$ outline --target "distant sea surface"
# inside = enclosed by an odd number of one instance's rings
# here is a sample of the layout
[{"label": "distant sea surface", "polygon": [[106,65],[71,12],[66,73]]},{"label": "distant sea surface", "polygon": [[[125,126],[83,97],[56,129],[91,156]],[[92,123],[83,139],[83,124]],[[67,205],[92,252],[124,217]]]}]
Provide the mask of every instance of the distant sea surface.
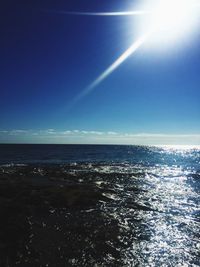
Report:
[{"label": "distant sea surface", "polygon": [[[17,260],[16,266],[40,266],[38,262],[42,262],[43,266],[82,266],[193,266],[200,266],[200,148],[137,146],[103,145],[0,145],[0,168],[2,177],[11,177],[29,177],[31,181],[42,181],[50,186],[54,183],[65,188],[72,185],[85,188],[95,188],[95,192],[99,191],[102,197],[90,206],[88,198],[86,206],[77,206],[69,212],[69,208],[49,206],[49,215],[39,216],[41,221],[36,223],[35,215],[29,218],[30,224],[36,227],[32,235],[30,244],[25,246],[29,248],[27,255],[31,255],[38,248],[39,252],[33,257],[26,256],[26,263],[22,264],[23,257]],[[62,221],[59,226],[63,234],[59,242],[59,249],[52,246],[47,249],[52,252],[47,255],[37,243],[37,228],[40,222],[44,230],[39,234],[45,236],[45,231],[51,231],[52,239],[57,235],[52,222],[55,218]],[[74,248],[69,254],[67,250],[67,242],[71,243]],[[75,230],[73,226],[75,221],[78,225]],[[52,265],[55,259],[57,265]],[[65,223],[70,227],[65,228]],[[83,201],[86,198],[82,194]],[[46,241],[45,246],[50,243]],[[66,233],[67,238],[63,239]]]},{"label": "distant sea surface", "polygon": [[48,145],[14,144],[0,144],[0,164],[32,164],[36,163],[45,164],[58,164],[88,162],[92,163],[96,162],[113,163],[119,163],[142,164],[147,166],[160,164],[169,165],[176,165],[182,167],[198,168],[200,161],[200,148],[185,149],[181,147],[171,146],[156,147],[150,146],[102,145]]}]

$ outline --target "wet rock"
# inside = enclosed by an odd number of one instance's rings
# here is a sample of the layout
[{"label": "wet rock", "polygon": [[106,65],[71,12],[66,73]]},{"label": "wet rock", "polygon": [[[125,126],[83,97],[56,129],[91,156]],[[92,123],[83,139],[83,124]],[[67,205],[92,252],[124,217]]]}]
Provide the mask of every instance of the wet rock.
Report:
[{"label": "wet rock", "polygon": [[[120,261],[120,252],[116,248],[120,246],[120,241],[118,240],[119,228],[117,221],[106,216],[96,207],[100,205],[100,201],[108,202],[109,198],[105,196],[106,189],[100,188],[90,181],[90,178],[79,175],[73,180],[71,176],[58,173],[58,170],[46,168],[44,171],[36,172],[34,167],[12,167],[10,171],[5,171],[0,174],[0,212],[1,216],[0,225],[0,266],[3,267],[32,267],[47,266],[51,267],[76,266],[94,266],[94,263],[101,267],[103,261],[105,266],[117,266]],[[54,178],[53,183],[49,182],[51,175],[56,175],[58,179]],[[44,176],[47,179],[41,184],[40,178],[43,179]],[[81,176],[84,183],[78,183]],[[110,244],[105,242],[110,240]]]}]

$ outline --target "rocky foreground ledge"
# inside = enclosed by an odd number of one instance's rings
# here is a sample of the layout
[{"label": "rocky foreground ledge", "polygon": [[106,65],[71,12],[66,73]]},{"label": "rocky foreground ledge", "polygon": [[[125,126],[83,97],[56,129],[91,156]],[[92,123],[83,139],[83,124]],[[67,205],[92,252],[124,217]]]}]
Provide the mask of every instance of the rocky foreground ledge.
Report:
[{"label": "rocky foreground ledge", "polygon": [[103,188],[92,182],[92,178],[87,174],[70,172],[66,167],[54,166],[45,167],[37,166],[2,166],[0,169],[0,212],[1,216],[0,225],[0,267],[12,267],[16,266],[25,267],[50,266],[48,267],[81,266],[114,266],[121,265],[119,247],[123,247],[118,238],[120,231],[117,221],[102,211],[101,206],[110,200],[106,195],[107,191]]}]

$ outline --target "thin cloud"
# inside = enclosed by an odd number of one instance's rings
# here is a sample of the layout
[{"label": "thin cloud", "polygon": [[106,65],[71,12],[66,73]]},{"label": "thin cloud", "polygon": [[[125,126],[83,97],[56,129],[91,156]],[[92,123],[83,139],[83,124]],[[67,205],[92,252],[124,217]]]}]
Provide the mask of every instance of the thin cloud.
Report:
[{"label": "thin cloud", "polygon": [[108,135],[117,135],[118,133],[111,131],[107,132]]},{"label": "thin cloud", "polygon": [[15,129],[14,130],[6,131],[9,135],[16,135],[27,134],[31,131],[29,130]]},{"label": "thin cloud", "polygon": [[53,129],[33,130],[29,130],[15,129],[13,130],[0,130],[0,142],[30,142],[35,143],[39,142],[52,143],[77,143],[88,144],[92,143],[95,144],[121,144],[152,145],[183,144],[200,145],[200,134],[176,134],[154,133],[122,133],[113,131],[109,131],[105,132],[104,131],[88,130],[77,130],[79,129],[71,130],[57,130]]}]

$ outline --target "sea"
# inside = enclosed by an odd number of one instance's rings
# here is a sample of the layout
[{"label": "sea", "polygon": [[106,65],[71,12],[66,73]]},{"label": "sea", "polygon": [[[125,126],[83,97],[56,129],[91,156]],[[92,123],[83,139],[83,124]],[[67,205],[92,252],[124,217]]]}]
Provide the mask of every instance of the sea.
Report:
[{"label": "sea", "polygon": [[[0,197],[0,202],[13,200],[11,194],[15,195],[15,206],[17,201],[22,207],[26,201],[29,211],[24,216],[28,223],[28,236],[15,245],[15,252],[10,251],[13,240],[11,236],[9,243],[0,231],[0,247],[4,246],[2,257],[2,266],[35,266],[63,267],[68,266],[124,266],[173,267],[200,266],[200,147],[166,146],[95,145],[14,145],[1,144],[0,149],[0,185],[5,189]],[[1,231],[9,231],[0,222]],[[56,188],[56,198],[55,193],[52,188]],[[15,211],[13,216],[19,216]],[[59,197],[63,199],[58,201]]]}]

